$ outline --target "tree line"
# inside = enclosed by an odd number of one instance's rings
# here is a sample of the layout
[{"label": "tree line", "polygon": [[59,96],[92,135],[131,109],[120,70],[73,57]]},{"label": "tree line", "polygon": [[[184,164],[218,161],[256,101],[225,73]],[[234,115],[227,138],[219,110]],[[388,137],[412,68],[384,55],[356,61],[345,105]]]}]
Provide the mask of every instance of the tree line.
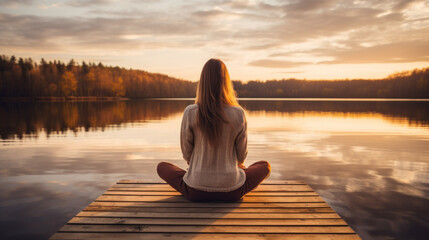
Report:
[{"label": "tree line", "polygon": [[429,66],[428,68],[418,69],[392,74],[383,79],[377,80],[365,80],[361,79],[349,80],[304,80],[290,79],[259,81],[251,81],[244,83],[238,81],[234,81],[234,87],[239,97],[251,97],[268,98],[272,97],[285,98],[429,98]]},{"label": "tree line", "polygon": [[196,87],[196,83],[175,78],[163,74],[151,73],[145,71],[105,66],[101,63],[76,63],[73,59],[67,64],[60,61],[45,61],[43,58],[40,63],[36,63],[30,58],[25,59],[21,58],[17,59],[13,56],[9,57],[2,55],[0,58],[0,97],[67,97],[71,96],[80,97],[86,96],[97,97],[124,97],[137,98],[166,97],[192,97],[195,93]]},{"label": "tree line", "polygon": [[[21,58],[9,57],[2,55],[0,59],[0,97],[67,97],[71,96],[80,97],[117,97],[140,98],[167,97],[195,97],[197,83],[171,77],[163,74],[151,73],[145,71],[106,66],[101,63],[76,63],[73,59],[67,64],[60,61],[47,61],[43,59],[37,64],[30,58],[25,59]],[[273,97],[286,98],[429,98],[429,66],[428,68],[418,69],[393,74],[383,79],[375,80],[367,80],[361,79],[328,81],[289,79],[261,81],[249,81],[245,83],[238,81],[233,81],[234,87],[239,97],[257,97],[269,98]]]}]

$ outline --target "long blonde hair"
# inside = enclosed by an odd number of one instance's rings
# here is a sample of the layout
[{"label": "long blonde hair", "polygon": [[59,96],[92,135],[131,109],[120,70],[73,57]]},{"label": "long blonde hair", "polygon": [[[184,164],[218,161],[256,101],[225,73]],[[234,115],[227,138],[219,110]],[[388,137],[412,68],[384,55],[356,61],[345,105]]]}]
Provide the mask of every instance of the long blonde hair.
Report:
[{"label": "long blonde hair", "polygon": [[211,59],[207,61],[202,70],[197,90],[196,99],[195,103],[198,104],[198,110],[197,125],[212,146],[217,146],[221,139],[222,127],[223,123],[228,123],[228,122],[224,115],[223,106],[237,106],[239,105],[236,99],[236,95],[225,64],[220,59]]}]

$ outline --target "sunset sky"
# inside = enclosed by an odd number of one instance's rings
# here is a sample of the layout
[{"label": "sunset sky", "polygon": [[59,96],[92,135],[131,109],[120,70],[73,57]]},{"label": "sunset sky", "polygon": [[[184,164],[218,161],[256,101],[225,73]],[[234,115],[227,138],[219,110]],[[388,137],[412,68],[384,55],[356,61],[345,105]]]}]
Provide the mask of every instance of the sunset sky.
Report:
[{"label": "sunset sky", "polygon": [[37,61],[42,57],[48,60],[60,59],[67,62],[71,59],[100,62],[109,65],[158,72],[193,81],[198,80],[203,64],[210,58],[220,58],[226,63],[233,80],[260,80],[290,78],[323,79],[368,78],[382,78],[394,72],[429,66],[429,1],[395,0],[297,0],[267,1],[245,0],[230,1],[220,0],[191,0],[187,1],[155,0],[0,0],[0,54],[30,57]]}]

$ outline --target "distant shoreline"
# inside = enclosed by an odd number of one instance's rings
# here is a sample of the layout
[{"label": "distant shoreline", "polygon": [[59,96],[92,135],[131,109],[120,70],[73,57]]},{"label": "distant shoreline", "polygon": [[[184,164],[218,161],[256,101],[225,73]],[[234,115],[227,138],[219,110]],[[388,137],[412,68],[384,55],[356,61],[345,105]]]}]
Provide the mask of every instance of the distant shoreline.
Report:
[{"label": "distant shoreline", "polygon": [[[274,97],[270,98],[262,97],[244,97],[242,98],[238,98],[239,101],[393,101],[416,101],[429,102],[429,98],[363,98],[365,97],[359,98],[316,98],[318,97],[310,98],[282,98]],[[195,98],[131,98],[130,100],[140,99],[151,100],[195,100]]]},{"label": "distant shoreline", "polygon": [[55,102],[76,101],[122,101],[129,100],[129,98],[119,97],[98,97],[92,96],[80,97],[70,96],[68,97],[0,97],[0,101],[44,101]]},{"label": "distant shoreline", "polygon": [[[170,77],[166,75],[116,67],[109,67],[102,64],[86,63],[78,64],[72,60],[67,64],[59,61],[47,62],[43,60],[38,65],[30,59],[18,59],[1,55],[0,60],[1,70],[0,99],[26,101],[112,101],[123,100],[119,96],[131,99],[142,99],[162,97],[194,97],[197,90],[198,83]],[[255,97],[267,99],[276,98],[300,99],[304,98],[345,99],[351,98],[356,99],[366,98],[403,99],[429,99],[429,67],[391,74],[384,79],[376,80],[355,79],[333,80],[311,80],[288,78],[290,79],[270,80],[263,81],[255,80],[245,82],[233,81],[233,87],[238,96],[249,98]]]},{"label": "distant shoreline", "polygon": [[[179,97],[171,98],[160,97],[142,98],[135,98],[113,97],[76,97],[71,96],[67,97],[0,97],[0,102],[62,102],[80,102],[103,101],[117,101],[140,100],[185,100],[194,101],[196,98],[189,97],[177,98]],[[237,99],[240,101],[414,101],[429,102],[429,98],[363,98],[365,97],[359,98],[319,98],[315,97],[305,98],[282,98],[274,97],[270,98],[262,97],[245,97]]]}]

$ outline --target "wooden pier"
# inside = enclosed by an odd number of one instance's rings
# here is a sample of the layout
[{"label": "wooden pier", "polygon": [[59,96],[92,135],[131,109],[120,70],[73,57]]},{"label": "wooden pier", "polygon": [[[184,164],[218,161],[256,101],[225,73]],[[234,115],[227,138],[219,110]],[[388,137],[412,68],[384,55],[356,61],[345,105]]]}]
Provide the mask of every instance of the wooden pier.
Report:
[{"label": "wooden pier", "polygon": [[266,181],[256,189],[247,195],[239,202],[218,202],[196,203],[187,200],[167,184],[133,180],[121,180],[74,217],[49,239],[170,239],[174,240],[197,239],[207,240],[228,239],[241,240],[253,239],[257,240],[268,239],[288,239],[301,240],[305,239],[330,240],[355,240],[360,238],[334,210],[328,206],[321,197],[302,181]]}]

